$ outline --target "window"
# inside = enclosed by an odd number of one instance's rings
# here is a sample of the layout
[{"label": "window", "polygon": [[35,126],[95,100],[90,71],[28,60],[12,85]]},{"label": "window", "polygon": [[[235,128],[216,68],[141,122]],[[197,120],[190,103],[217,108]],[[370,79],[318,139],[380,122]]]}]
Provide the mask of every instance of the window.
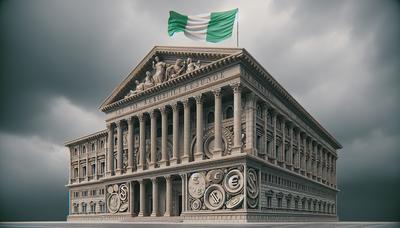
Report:
[{"label": "window", "polygon": [[86,152],[86,147],[84,145],[82,149],[83,150],[83,154],[87,153]]},{"label": "window", "polygon": [[95,175],[96,171],[96,169],[95,164],[92,164],[91,167],[91,174],[94,175]]},{"label": "window", "polygon": [[77,153],[77,148],[74,149],[74,154],[72,155],[76,156],[78,152]]},{"label": "window", "polygon": [[295,209],[298,210],[298,202],[300,201],[296,200],[295,201]]},{"label": "window", "polygon": [[226,119],[233,118],[233,114],[234,116],[233,111],[233,109],[230,105],[226,110],[226,115],[225,113]]},{"label": "window", "polygon": [[96,144],[92,143],[91,150],[94,151],[95,151],[95,145]]},{"label": "window", "polygon": [[209,112],[207,116],[207,123],[214,123],[214,112]]},{"label": "window", "polygon": [[73,209],[73,213],[79,213],[79,205],[78,204],[74,204]]},{"label": "window", "polygon": [[267,208],[271,208],[272,206],[272,196],[267,196]]},{"label": "window", "polygon": [[116,146],[118,143],[118,138],[114,138],[114,145]]},{"label": "window", "polygon": [[77,178],[78,176],[78,168],[74,168],[74,176],[72,177]]},{"label": "window", "polygon": [[104,141],[102,139],[100,142],[100,148],[103,149],[104,147]]},{"label": "window", "polygon": [[90,208],[90,212],[95,213],[96,211],[96,203],[92,202],[91,201]]},{"label": "window", "polygon": [[82,203],[82,213],[87,213],[87,204],[86,203]]},{"label": "window", "polygon": [[85,177],[86,177],[86,166],[83,166],[83,172],[82,176]]},{"label": "window", "polygon": [[289,198],[287,198],[286,203],[287,208],[290,209],[291,205],[291,199]]},{"label": "window", "polygon": [[278,208],[282,208],[282,198],[277,198],[278,204]]},{"label": "window", "polygon": [[105,168],[105,162],[101,162],[100,167],[100,174],[104,174]]}]

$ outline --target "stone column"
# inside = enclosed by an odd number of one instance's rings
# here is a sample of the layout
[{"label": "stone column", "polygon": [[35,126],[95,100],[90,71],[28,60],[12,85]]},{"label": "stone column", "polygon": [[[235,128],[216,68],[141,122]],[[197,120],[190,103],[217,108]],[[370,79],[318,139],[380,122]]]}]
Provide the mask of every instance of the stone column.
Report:
[{"label": "stone column", "polygon": [[312,175],[314,179],[316,178],[317,174],[317,141],[314,141],[313,150],[314,160],[312,170]]},{"label": "stone column", "polygon": [[127,121],[128,125],[127,145],[128,151],[128,164],[127,171],[128,173],[132,173],[134,168],[134,164],[133,153],[134,148],[133,125],[133,117],[128,117]]},{"label": "stone column", "polygon": [[[181,174],[180,173],[181,181],[181,189],[182,193],[185,193],[186,191],[185,185],[186,187],[187,174],[185,173]],[[182,212],[186,212],[187,208],[186,210],[186,194],[182,194]]]},{"label": "stone column", "polygon": [[172,147],[173,152],[173,156],[171,160],[170,161],[170,165],[175,165],[178,163],[179,141],[179,113],[178,104],[176,103],[172,105],[173,115],[173,149]]},{"label": "stone column", "polygon": [[318,156],[319,160],[318,158],[319,162],[318,171],[318,176],[317,176],[319,181],[322,181],[322,148],[321,144],[318,148]]},{"label": "stone column", "polygon": [[89,169],[90,171],[89,162],[89,144],[87,144],[86,147],[87,148],[86,151],[86,167],[85,180],[88,181],[89,179],[88,180],[89,176]]},{"label": "stone column", "polygon": [[145,140],[145,117],[143,113],[142,113],[138,115],[139,121],[139,132],[140,130],[139,139],[139,155],[140,159],[139,160],[138,169],[144,170],[146,165],[146,161]]},{"label": "stone column", "polygon": [[265,160],[269,161],[268,160],[269,155],[268,146],[268,107],[269,109],[268,104],[265,104],[264,109],[264,140],[264,146]]},{"label": "stone column", "polygon": [[190,137],[191,139],[190,132],[190,106],[189,99],[186,99],[182,101],[184,108],[184,130],[183,134],[184,148],[182,160],[182,163],[186,163],[189,162],[190,144]]},{"label": "stone column", "polygon": [[150,154],[151,158],[150,167],[152,168],[156,168],[157,164],[156,156],[157,146],[157,117],[155,109],[149,112],[150,116],[150,143]]},{"label": "stone column", "polygon": [[326,183],[326,152],[324,148],[322,148],[322,157],[321,161],[322,171],[322,176],[321,178],[323,183]]},{"label": "stone column", "polygon": [[141,180],[138,180],[138,181],[140,185],[140,208],[138,216],[144,216],[146,206],[145,208],[145,205],[146,201],[145,198],[146,194],[145,193],[145,182],[142,178]]},{"label": "stone column", "polygon": [[272,148],[271,153],[272,151],[272,160],[275,165],[277,160],[277,155],[278,151],[276,150],[277,142],[277,112],[273,111],[272,113],[273,127],[273,133]]},{"label": "stone column", "polygon": [[202,95],[199,95],[195,97],[196,103],[196,151],[194,154],[194,159],[195,161],[202,160],[203,156],[203,102]]},{"label": "stone column", "polygon": [[158,200],[158,184],[157,179],[158,178],[154,177],[152,179],[151,177],[152,185],[152,200],[153,198],[152,205],[152,212],[151,216],[157,216],[158,214],[159,209],[158,208],[159,205]]},{"label": "stone column", "polygon": [[169,161],[168,150],[167,146],[168,138],[168,115],[166,107],[161,107],[160,109],[162,121],[162,127],[161,146],[162,158],[160,162],[160,166],[163,167],[167,166]]},{"label": "stone column", "polygon": [[95,154],[95,158],[94,161],[95,167],[93,175],[95,177],[93,177],[96,181],[98,178],[98,151],[100,147],[98,140],[96,140]]},{"label": "stone column", "polygon": [[254,155],[258,155],[257,154],[255,146],[256,131],[255,120],[255,110],[256,98],[254,93],[248,93],[246,97],[246,125],[246,152]]},{"label": "stone column", "polygon": [[134,211],[134,183],[135,182],[131,181],[129,183],[129,206],[130,214],[134,216],[136,215]]},{"label": "stone column", "polygon": [[110,123],[107,124],[108,134],[108,139],[107,144],[108,142],[107,160],[107,170],[106,175],[108,176],[112,176],[114,172],[113,154],[114,148],[114,132],[113,125]]},{"label": "stone column", "polygon": [[278,153],[278,165],[279,163],[282,167],[285,162],[286,158],[285,157],[286,142],[285,127],[285,123],[286,121],[284,117],[282,117],[281,126],[281,132],[282,136],[281,141],[282,139],[282,144],[280,149]]},{"label": "stone column", "polygon": [[171,216],[172,204],[172,188],[171,177],[170,175],[166,175],[165,177],[164,175],[166,182],[166,198],[165,211],[164,216]]},{"label": "stone column", "polygon": [[116,122],[117,130],[117,162],[116,173],[117,175],[121,175],[122,173],[122,168],[123,160],[122,162],[123,156],[122,157],[123,149],[123,141],[122,126],[122,122],[121,120]]},{"label": "stone column", "polygon": [[215,98],[214,123],[214,134],[215,132],[214,139],[214,145],[213,158],[221,157],[223,152],[222,141],[222,106],[221,89],[219,88],[215,90],[213,90],[213,93]]},{"label": "stone column", "polygon": [[293,134],[294,136],[293,131],[293,125],[294,124],[290,123],[289,127],[288,131],[289,129],[289,133],[290,139],[289,146],[288,163],[288,164],[292,170],[293,166]]},{"label": "stone column", "polygon": [[296,161],[297,165],[296,163],[296,168],[300,170],[301,162],[301,158],[300,154],[301,150],[301,133],[299,128],[298,127],[296,138],[297,136],[297,150]]},{"label": "stone column", "polygon": [[310,177],[311,170],[310,172],[311,166],[311,152],[310,145],[312,141],[311,137],[309,140],[306,140],[307,155],[306,166],[306,170],[307,176],[308,176]]},{"label": "stone column", "polygon": [[242,116],[241,93],[241,88],[240,83],[238,83],[231,85],[231,86],[233,90],[234,98],[234,108],[233,106],[234,114],[234,142],[231,154],[237,154],[242,152],[242,131],[241,122]]}]

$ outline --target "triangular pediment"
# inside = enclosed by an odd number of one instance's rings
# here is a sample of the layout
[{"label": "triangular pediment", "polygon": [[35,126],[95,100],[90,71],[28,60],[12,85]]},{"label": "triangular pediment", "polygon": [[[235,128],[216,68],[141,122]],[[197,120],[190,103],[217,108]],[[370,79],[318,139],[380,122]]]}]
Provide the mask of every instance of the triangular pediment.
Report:
[{"label": "triangular pediment", "polygon": [[121,83],[114,89],[110,96],[105,99],[99,108],[104,111],[107,106],[116,102],[141,93],[162,84],[166,84],[170,80],[201,69],[200,68],[204,67],[228,57],[242,52],[243,49],[237,48],[219,48],[197,47],[181,47],[155,46]]}]

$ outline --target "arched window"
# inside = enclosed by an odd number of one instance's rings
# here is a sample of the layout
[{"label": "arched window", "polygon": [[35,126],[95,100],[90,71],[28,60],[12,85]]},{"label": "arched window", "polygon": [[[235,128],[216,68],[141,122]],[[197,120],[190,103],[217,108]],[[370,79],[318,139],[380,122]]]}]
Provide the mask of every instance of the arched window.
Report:
[{"label": "arched window", "polygon": [[86,147],[84,145],[82,149],[83,153],[84,155],[86,152]]},{"label": "arched window", "polygon": [[102,139],[100,143],[100,148],[103,149],[104,147],[104,141]]},{"label": "arched window", "polygon": [[209,112],[207,116],[207,123],[214,123],[214,112]]},{"label": "arched window", "polygon": [[91,150],[94,151],[95,151],[95,144],[93,142],[92,144],[91,148],[92,146]]},{"label": "arched window", "polygon": [[226,119],[233,118],[233,114],[234,116],[233,111],[233,109],[230,105],[226,110],[226,111],[225,115]]}]

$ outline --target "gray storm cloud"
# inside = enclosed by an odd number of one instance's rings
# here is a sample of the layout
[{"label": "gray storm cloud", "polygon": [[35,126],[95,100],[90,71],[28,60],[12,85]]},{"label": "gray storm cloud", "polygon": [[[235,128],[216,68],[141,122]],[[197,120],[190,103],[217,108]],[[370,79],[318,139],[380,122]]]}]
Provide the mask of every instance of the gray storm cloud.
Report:
[{"label": "gray storm cloud", "polygon": [[[330,132],[343,144],[338,164],[339,184],[339,218],[346,220],[399,220],[400,202],[397,191],[400,187],[400,123],[398,119],[400,94],[400,27],[400,5],[398,1],[253,1],[134,1],[48,1],[42,0],[33,2],[19,1],[0,1],[0,94],[2,101],[0,130],[0,220],[65,220],[68,205],[66,188],[68,156],[63,141],[105,128],[102,115],[97,109],[102,100],[117,86],[154,45],[216,46],[210,44],[190,41],[180,34],[170,39],[167,35],[168,10],[174,10],[189,14],[193,14],[239,8],[240,16],[240,46],[245,48]],[[235,37],[217,46],[235,46]]]}]

